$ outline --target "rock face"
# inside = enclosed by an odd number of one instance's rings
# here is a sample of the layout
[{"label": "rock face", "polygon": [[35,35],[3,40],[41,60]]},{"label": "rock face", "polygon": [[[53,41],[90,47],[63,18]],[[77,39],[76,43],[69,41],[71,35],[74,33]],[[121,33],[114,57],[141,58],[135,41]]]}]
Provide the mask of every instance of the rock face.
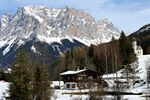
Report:
[{"label": "rock face", "polygon": [[[77,42],[82,44],[83,45],[90,45],[91,43],[96,44],[105,42],[109,42],[112,38],[112,37],[119,38],[120,34],[119,30],[107,19],[104,19],[99,21],[95,21],[95,20],[91,15],[84,11],[77,9],[66,7],[58,9],[53,8],[49,8],[40,6],[36,6],[30,5],[31,6],[22,7],[18,8],[17,12],[13,15],[12,16],[5,14],[1,17],[0,24],[0,53],[2,58],[0,58],[1,59],[9,53],[11,52],[12,48],[14,48],[13,52],[14,51],[16,51],[19,47],[25,45],[28,41],[44,42],[48,44],[46,45],[50,45],[55,42],[62,45],[63,44],[62,42],[63,40],[67,40],[73,43],[76,41]],[[64,52],[60,48],[59,52]]]}]

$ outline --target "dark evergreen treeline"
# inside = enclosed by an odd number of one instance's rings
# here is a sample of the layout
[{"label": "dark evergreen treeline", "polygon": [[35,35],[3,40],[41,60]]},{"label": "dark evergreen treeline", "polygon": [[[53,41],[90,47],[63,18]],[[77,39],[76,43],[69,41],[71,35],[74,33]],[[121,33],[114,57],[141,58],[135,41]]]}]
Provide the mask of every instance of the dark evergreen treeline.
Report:
[{"label": "dark evergreen treeline", "polygon": [[9,74],[4,72],[3,70],[0,70],[0,80],[8,81],[8,78]]},{"label": "dark evergreen treeline", "polygon": [[[141,45],[143,49],[143,53],[146,54],[150,54],[150,29],[145,29],[150,26],[150,24],[149,24],[147,25],[146,25],[141,28],[137,31],[131,34],[129,37],[133,38],[133,37],[137,39],[135,40],[137,40],[139,45]],[[140,31],[143,30],[145,31]]]},{"label": "dark evergreen treeline", "polygon": [[50,82],[48,78],[48,74],[46,66],[42,66],[42,65],[36,62],[31,61],[28,59],[26,57],[24,50],[20,49],[16,56],[15,62],[11,68],[12,68],[11,72],[9,76],[10,85],[9,89],[10,95],[12,99],[13,100],[45,100],[49,100],[51,95]]},{"label": "dark evergreen treeline", "polygon": [[129,38],[125,36],[124,32],[122,32],[119,40],[112,40],[111,42],[102,44],[95,46],[96,45],[92,45],[89,47],[82,47],[74,48],[74,49],[70,51],[71,50],[66,51],[63,56],[62,56],[54,63],[50,66],[53,66],[53,72],[52,70],[48,70],[50,71],[52,80],[54,79],[58,79],[59,73],[60,73],[67,70],[75,70],[79,68],[82,69],[85,67],[89,69],[97,70],[99,72],[103,74],[115,72],[115,71],[120,69],[124,67],[124,65],[132,63],[135,59],[136,58],[132,47],[132,40]]}]

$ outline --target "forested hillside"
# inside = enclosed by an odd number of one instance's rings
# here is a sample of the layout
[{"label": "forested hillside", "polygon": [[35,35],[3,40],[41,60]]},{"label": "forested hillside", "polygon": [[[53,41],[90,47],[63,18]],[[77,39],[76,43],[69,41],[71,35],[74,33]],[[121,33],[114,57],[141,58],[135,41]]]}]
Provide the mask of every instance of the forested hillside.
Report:
[{"label": "forested hillside", "polygon": [[137,31],[131,34],[129,37],[133,38],[133,37],[137,38],[135,39],[138,40],[138,44],[142,46],[144,53],[145,54],[150,54],[150,24],[148,24],[142,27]]},{"label": "forested hillside", "polygon": [[58,79],[59,73],[60,73],[67,70],[77,70],[78,68],[82,69],[86,67],[86,68],[95,70],[103,74],[115,72],[115,71],[120,69],[124,67],[124,65],[132,63],[135,59],[136,58],[132,47],[132,40],[129,38],[125,36],[124,32],[122,32],[119,40],[116,40],[112,39],[112,41],[108,43],[101,44],[96,46],[94,45],[89,46],[91,47],[79,47],[72,50],[71,51],[67,50],[62,57],[61,55],[58,60],[50,66],[49,65],[50,71],[49,69],[51,76],[52,80],[54,79]]}]

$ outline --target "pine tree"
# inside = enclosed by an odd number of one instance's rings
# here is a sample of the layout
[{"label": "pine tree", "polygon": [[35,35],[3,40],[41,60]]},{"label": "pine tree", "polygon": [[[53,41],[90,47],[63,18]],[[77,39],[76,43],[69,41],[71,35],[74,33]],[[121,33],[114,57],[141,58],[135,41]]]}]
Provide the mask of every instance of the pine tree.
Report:
[{"label": "pine tree", "polygon": [[88,50],[88,54],[89,58],[93,58],[94,54],[94,45],[91,45]]},{"label": "pine tree", "polygon": [[111,41],[114,41],[115,39],[113,35]]},{"label": "pine tree", "polygon": [[[127,79],[128,84],[128,88],[130,86],[134,86],[134,83],[137,78],[138,78],[137,75],[140,71],[142,69],[139,69],[139,63],[137,58],[135,61],[136,62],[134,62],[131,64],[126,65],[123,71],[123,77],[125,75]],[[132,83],[132,84],[131,85],[131,83]]]},{"label": "pine tree", "polygon": [[127,64],[128,63],[127,59],[127,55],[128,56],[126,52],[126,48],[127,44],[126,45],[127,41],[127,37],[126,37],[124,32],[122,30],[121,35],[119,41],[119,46],[121,54],[122,59],[123,61],[122,60],[123,64]]},{"label": "pine tree", "polygon": [[23,50],[21,48],[17,54],[16,60],[12,67],[12,71],[10,76],[11,76],[10,80],[11,84],[10,85],[10,89],[9,91],[11,96],[13,100],[30,100],[32,99],[31,90],[32,92],[31,82],[32,76],[31,78],[30,66],[27,65],[25,58],[25,54]]},{"label": "pine tree", "polygon": [[93,59],[93,63],[95,66],[97,71],[104,74],[105,72],[105,68],[103,67],[104,65],[104,59],[100,58],[98,54],[96,53]]},{"label": "pine tree", "polygon": [[121,35],[119,41],[119,46],[122,60],[123,65],[129,64],[133,62],[134,62],[134,61],[136,57],[134,53],[134,52],[131,41],[130,39],[126,37],[124,32],[122,30]]},{"label": "pine tree", "polygon": [[132,83],[134,83],[137,77],[137,75],[140,71],[142,69],[139,69],[139,63],[137,58],[135,61],[135,62],[132,63],[130,67],[129,65],[129,74],[131,75],[129,75],[132,79]]},{"label": "pine tree", "polygon": [[72,52],[68,50],[67,51],[65,57],[65,68],[66,72],[67,70],[71,70],[72,62]]},{"label": "pine tree", "polygon": [[36,65],[34,74],[33,87],[33,91],[34,99],[37,100],[49,100],[52,92],[51,93],[50,86],[50,82],[48,78],[48,74],[44,68],[42,66]]}]

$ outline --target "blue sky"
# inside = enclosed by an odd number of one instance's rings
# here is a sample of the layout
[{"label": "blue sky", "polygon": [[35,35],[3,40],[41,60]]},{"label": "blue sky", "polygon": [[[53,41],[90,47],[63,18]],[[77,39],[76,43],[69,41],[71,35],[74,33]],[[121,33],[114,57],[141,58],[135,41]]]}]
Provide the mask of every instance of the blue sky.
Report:
[{"label": "blue sky", "polygon": [[57,8],[60,8],[66,6],[66,5],[72,7],[85,10],[89,12],[96,20],[101,20],[99,19],[107,18],[115,24],[119,29],[124,31],[128,34],[133,32],[140,28],[142,26],[146,24],[150,23],[150,0],[0,0],[0,16],[4,13],[13,14],[15,13],[18,7],[20,7],[28,5],[39,5]]}]

